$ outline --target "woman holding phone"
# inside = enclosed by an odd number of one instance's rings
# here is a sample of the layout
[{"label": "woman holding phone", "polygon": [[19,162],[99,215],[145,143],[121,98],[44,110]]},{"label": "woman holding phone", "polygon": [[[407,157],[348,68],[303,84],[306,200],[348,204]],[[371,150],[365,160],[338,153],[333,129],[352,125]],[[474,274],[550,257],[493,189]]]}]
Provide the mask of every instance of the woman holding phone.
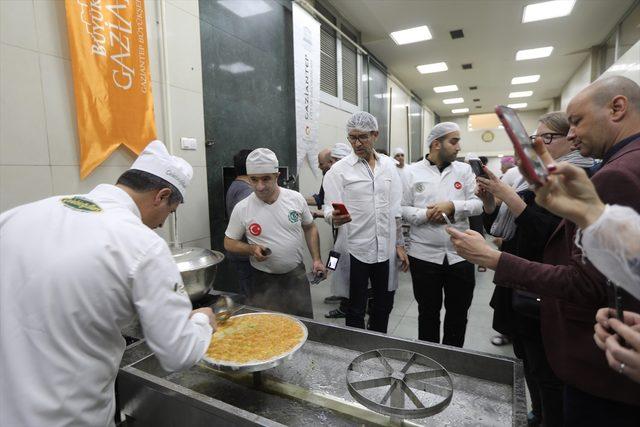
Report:
[{"label": "woman holding phone", "polygon": [[[534,425],[537,421],[543,421],[546,426],[562,425],[562,401],[563,385],[551,370],[546,357],[540,329],[540,317],[539,312],[540,298],[535,294],[496,286],[491,302],[494,312],[493,326],[496,331],[512,337],[515,355],[523,360],[526,380],[531,394],[532,412],[529,417]],[[514,186],[510,186],[485,168],[488,178],[478,177],[478,196],[483,202],[483,215],[484,226],[492,235],[503,239],[502,250],[532,261],[541,261],[545,244],[561,219],[535,203],[535,194],[521,175],[516,179]],[[552,157],[558,161],[566,161],[585,168],[593,166],[593,160],[582,157],[578,152],[571,150],[571,144],[567,139],[569,124],[565,114],[560,112],[553,112],[540,117],[535,137],[541,138]],[[499,206],[497,200],[503,202]]]}]

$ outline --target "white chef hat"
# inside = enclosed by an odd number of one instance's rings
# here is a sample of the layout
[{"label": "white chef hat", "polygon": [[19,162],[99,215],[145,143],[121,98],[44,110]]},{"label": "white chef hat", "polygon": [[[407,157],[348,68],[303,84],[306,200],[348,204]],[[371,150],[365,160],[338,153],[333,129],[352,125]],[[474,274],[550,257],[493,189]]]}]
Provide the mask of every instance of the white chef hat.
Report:
[{"label": "white chef hat", "polygon": [[426,142],[429,148],[433,142],[433,141],[446,135],[453,132],[460,131],[459,127],[456,123],[452,122],[443,122],[434,126],[428,136]]},{"label": "white chef hat", "polygon": [[266,148],[258,148],[249,153],[246,160],[246,169],[248,175],[257,174],[265,174],[278,173],[278,169],[279,165],[278,160],[274,152]]},{"label": "white chef hat", "polygon": [[344,143],[337,143],[332,147],[331,152],[331,157],[338,158],[336,159],[341,159],[349,155],[352,151],[351,147]]},{"label": "white chef hat", "polygon": [[170,154],[163,143],[158,140],[154,140],[147,145],[132,165],[130,169],[141,170],[161,178],[176,187],[181,194],[184,201],[186,190],[193,176],[193,168],[188,162],[181,158]]},{"label": "white chef hat", "polygon": [[393,153],[394,157],[399,154],[405,155],[405,154],[404,150],[400,147],[396,147]]},{"label": "white chef hat", "polygon": [[357,130],[365,132],[369,131],[378,131],[378,124],[376,118],[368,112],[358,111],[351,116],[347,122],[346,127],[348,132],[353,130]]}]

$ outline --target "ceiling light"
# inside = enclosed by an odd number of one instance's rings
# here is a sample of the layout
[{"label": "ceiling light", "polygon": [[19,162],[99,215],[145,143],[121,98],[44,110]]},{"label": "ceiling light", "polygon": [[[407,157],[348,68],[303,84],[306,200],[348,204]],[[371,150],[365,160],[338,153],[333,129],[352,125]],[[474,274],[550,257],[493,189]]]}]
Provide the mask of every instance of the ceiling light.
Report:
[{"label": "ceiling light", "polygon": [[540,79],[540,75],[530,75],[528,76],[521,76],[512,78],[511,83],[513,85],[532,83],[536,82]]},{"label": "ceiling light", "polygon": [[399,45],[403,45],[427,40],[430,40],[432,37],[428,27],[426,25],[417,27],[389,33],[394,42]]},{"label": "ceiling light", "polygon": [[509,94],[509,98],[520,98],[532,96],[533,92],[534,91],[523,91],[519,92],[512,92]]},{"label": "ceiling light", "polygon": [[447,86],[443,86],[435,87],[433,88],[434,92],[439,93],[452,92],[457,91],[459,90],[457,86],[458,85],[445,85]]},{"label": "ceiling light", "polygon": [[538,58],[547,57],[551,54],[554,48],[551,46],[546,47],[521,50],[517,51],[516,56],[516,61],[534,59]]},{"label": "ceiling light", "polygon": [[526,103],[515,103],[511,104],[508,104],[508,107],[515,109],[524,108],[526,108],[528,104]]},{"label": "ceiling light", "polygon": [[433,73],[446,71],[449,69],[448,68],[445,62],[438,62],[440,63],[435,63],[429,64],[419,65],[416,67],[419,72],[423,74]]},{"label": "ceiling light", "polygon": [[454,104],[463,103],[465,99],[461,98],[451,98],[449,99],[444,99],[443,102],[445,104]]},{"label": "ceiling light", "polygon": [[223,64],[218,67],[222,70],[234,74],[240,74],[256,70],[253,67],[242,62],[237,62],[230,64]]},{"label": "ceiling light", "polygon": [[556,0],[554,1],[549,1],[531,4],[525,6],[522,19],[522,23],[538,21],[566,16],[570,14],[575,4],[575,0]]},{"label": "ceiling light", "polygon": [[469,112],[469,108],[462,108],[458,109],[452,109],[451,112],[455,114],[460,113],[465,113]]},{"label": "ceiling light", "polygon": [[218,3],[219,4],[241,18],[249,17],[266,13],[273,9],[263,0],[219,0]]}]

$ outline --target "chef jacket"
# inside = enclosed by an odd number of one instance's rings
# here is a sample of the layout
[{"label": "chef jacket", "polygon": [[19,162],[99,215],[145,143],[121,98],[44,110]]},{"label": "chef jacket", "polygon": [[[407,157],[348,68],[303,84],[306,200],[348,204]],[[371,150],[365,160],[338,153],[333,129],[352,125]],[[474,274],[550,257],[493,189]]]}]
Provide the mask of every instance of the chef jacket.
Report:
[{"label": "chef jacket", "polygon": [[249,244],[260,245],[270,249],[271,253],[265,261],[257,262],[254,257],[250,257],[250,264],[258,270],[273,274],[282,274],[290,272],[303,262],[303,249],[305,245],[305,240],[302,225],[309,225],[313,223],[313,219],[306,201],[300,193],[284,188],[280,188],[277,200],[271,204],[266,203],[258,198],[254,192],[235,206],[230,218],[225,234],[229,238],[240,241],[245,235]]},{"label": "chef jacket", "polygon": [[189,318],[192,307],[168,247],[164,240],[142,223],[138,207],[126,192],[115,186],[102,184],[86,195],[53,197],[15,208],[0,215],[0,359],[0,426],[112,425],[115,409],[114,382],[126,343],[120,332],[138,313],[147,343],[165,369],[177,370],[189,367],[201,359],[208,347],[213,332],[206,315],[198,313]]},{"label": "chef jacket", "polygon": [[431,222],[427,222],[427,206],[438,202],[449,201],[453,202],[455,209],[453,226],[462,231],[469,229],[468,216],[479,215],[482,211],[482,202],[475,194],[475,177],[469,164],[455,161],[440,172],[437,166],[432,164],[427,158],[419,162],[413,164],[407,172],[402,203],[402,218],[411,224],[409,256],[422,260],[443,265],[445,254],[450,265],[465,260],[456,253],[445,228],[446,224]]}]

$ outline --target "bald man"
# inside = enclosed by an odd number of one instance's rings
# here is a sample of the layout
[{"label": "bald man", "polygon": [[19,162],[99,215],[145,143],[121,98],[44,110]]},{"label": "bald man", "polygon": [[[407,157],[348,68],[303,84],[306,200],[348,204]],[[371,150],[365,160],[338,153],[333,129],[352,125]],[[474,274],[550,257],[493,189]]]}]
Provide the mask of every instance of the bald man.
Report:
[{"label": "bald man", "polygon": [[[334,162],[334,160],[331,155],[331,149],[324,149],[319,152],[318,157],[318,167],[322,172],[323,176],[323,180],[326,174],[329,170]],[[307,202],[310,206],[317,206],[318,209],[322,209],[322,205],[324,204],[324,189],[322,183],[321,185],[319,193],[306,198]],[[312,212],[314,218],[323,217],[322,212]]]},{"label": "bald man", "polygon": [[[626,366],[620,366],[617,372],[610,369],[605,356],[594,344],[592,321],[598,308],[608,306],[608,280],[591,263],[583,261],[582,252],[575,244],[576,224],[563,220],[547,243],[543,257],[544,264],[525,260],[489,247],[481,236],[472,232],[461,233],[448,229],[458,253],[473,262],[495,270],[494,284],[532,292],[541,296],[541,328],[547,356],[554,373],[565,383],[564,398],[564,426],[602,425],[629,426],[640,426],[640,386],[622,374]],[[598,80],[577,94],[568,105],[567,114],[570,125],[568,138],[582,155],[602,159],[591,180],[604,203],[628,206],[640,213],[640,91],[640,87],[630,79],[615,76]],[[626,293],[622,296],[624,309],[640,313],[640,302]]]}]

